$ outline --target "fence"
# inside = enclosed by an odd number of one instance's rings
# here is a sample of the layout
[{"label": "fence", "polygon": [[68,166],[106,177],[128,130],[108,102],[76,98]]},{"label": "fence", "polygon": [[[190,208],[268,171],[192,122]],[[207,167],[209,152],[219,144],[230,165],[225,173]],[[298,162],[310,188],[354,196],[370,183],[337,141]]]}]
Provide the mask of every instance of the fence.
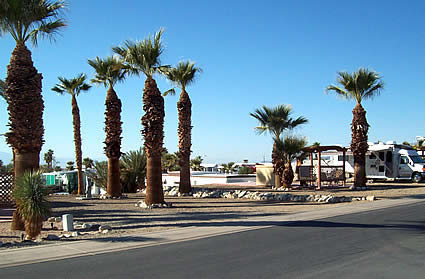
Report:
[{"label": "fence", "polygon": [[12,191],[14,177],[13,173],[0,173],[0,208],[5,208],[14,207],[14,202],[11,195]]},{"label": "fence", "polygon": [[[340,182],[345,181],[345,174],[342,166],[321,166],[321,175],[320,177],[322,182]],[[313,166],[314,167],[308,166],[300,166],[299,169],[299,177],[300,181],[304,181],[313,182],[317,180],[317,176],[318,168]]]}]

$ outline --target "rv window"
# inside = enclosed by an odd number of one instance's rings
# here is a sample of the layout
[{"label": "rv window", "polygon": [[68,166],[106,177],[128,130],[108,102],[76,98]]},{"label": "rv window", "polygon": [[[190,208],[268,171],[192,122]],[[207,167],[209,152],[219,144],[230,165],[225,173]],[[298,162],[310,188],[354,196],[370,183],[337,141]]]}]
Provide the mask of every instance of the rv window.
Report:
[{"label": "rv window", "polygon": [[384,161],[384,152],[379,152],[379,159],[383,161]]},{"label": "rv window", "polygon": [[404,156],[401,156],[400,160],[400,164],[408,164],[409,162],[408,158]]},{"label": "rv window", "polygon": [[373,153],[369,155],[369,159],[376,159],[375,153],[374,155]]},{"label": "rv window", "polygon": [[[338,161],[343,161],[343,155],[338,155]],[[348,161],[348,155],[345,156],[345,161]]]},{"label": "rv window", "polygon": [[410,156],[410,157],[414,163],[425,163],[425,160],[421,158],[423,157],[415,155],[414,156]]}]

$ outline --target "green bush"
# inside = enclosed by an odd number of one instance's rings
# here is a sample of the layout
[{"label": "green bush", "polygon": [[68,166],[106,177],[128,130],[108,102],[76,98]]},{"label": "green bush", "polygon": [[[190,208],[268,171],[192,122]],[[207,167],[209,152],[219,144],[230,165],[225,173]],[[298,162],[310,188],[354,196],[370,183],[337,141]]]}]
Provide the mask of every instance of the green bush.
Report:
[{"label": "green bush", "polygon": [[253,169],[249,167],[244,166],[240,168],[239,167],[238,174],[253,174]]}]

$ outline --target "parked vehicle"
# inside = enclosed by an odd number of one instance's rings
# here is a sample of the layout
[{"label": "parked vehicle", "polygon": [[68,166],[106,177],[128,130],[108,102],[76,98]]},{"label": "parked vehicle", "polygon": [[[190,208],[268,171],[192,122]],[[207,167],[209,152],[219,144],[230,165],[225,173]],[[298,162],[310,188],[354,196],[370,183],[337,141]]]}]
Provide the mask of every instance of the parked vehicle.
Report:
[{"label": "parked vehicle", "polygon": [[[375,180],[410,180],[416,183],[420,182],[425,179],[425,161],[418,153],[415,149],[408,145],[398,144],[394,141],[390,141],[385,143],[381,142],[375,143],[369,143],[369,149],[366,155],[366,175],[368,179]],[[341,152],[324,152],[321,156],[322,160],[321,161],[322,166],[338,166],[342,165],[343,157]],[[349,176],[354,173],[354,159],[351,152],[349,151],[346,153],[345,164],[346,175]],[[303,163],[303,165],[311,165],[310,159],[307,158]],[[317,159],[313,158],[313,164],[317,166]]]}]

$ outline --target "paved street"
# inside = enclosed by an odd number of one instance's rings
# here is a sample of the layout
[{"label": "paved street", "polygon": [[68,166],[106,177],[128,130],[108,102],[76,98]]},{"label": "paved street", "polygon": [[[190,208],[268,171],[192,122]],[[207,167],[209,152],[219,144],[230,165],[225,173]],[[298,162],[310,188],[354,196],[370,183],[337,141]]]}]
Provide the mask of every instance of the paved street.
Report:
[{"label": "paved street", "polygon": [[[280,222],[277,226],[195,240],[96,255],[4,268],[0,269],[0,278],[223,278],[425,278],[425,202],[311,221]],[[271,225],[265,221],[251,224],[255,226]]]}]

